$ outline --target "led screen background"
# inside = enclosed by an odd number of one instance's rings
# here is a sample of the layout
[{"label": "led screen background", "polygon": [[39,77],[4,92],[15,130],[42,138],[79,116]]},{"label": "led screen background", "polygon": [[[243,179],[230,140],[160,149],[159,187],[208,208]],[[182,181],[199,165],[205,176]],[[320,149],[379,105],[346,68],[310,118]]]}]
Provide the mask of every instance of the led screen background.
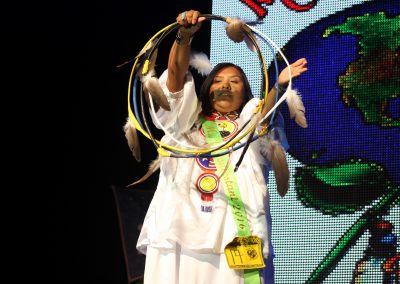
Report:
[{"label": "led screen background", "polygon": [[[398,144],[400,135],[399,70],[400,30],[399,1],[329,1],[255,1],[219,0],[213,2],[212,14],[238,18],[251,22],[261,19],[254,27],[269,37],[279,47],[290,62],[302,57],[307,57],[309,71],[293,82],[304,102],[309,128],[301,129],[289,117],[285,103],[282,108],[289,145],[287,157],[291,175],[289,192],[283,199],[277,194],[273,175],[270,175],[269,191],[271,198],[271,212],[273,220],[273,242],[275,250],[276,283],[312,283],[311,277],[316,277],[315,283],[351,283],[357,270],[362,283],[389,283],[385,277],[393,277],[396,271],[383,266],[389,259],[394,260],[392,267],[399,263],[400,209],[398,201],[385,203],[385,198],[393,200],[399,195],[400,179]],[[235,43],[226,36],[225,23],[212,20],[210,60],[212,64],[228,61],[240,65],[248,75],[254,95],[260,96],[260,84],[263,74],[257,54],[249,50],[244,42]],[[269,68],[268,83],[272,86],[275,82],[275,72],[273,66],[273,53],[263,39],[259,38],[260,45]],[[371,226],[379,226],[379,219],[386,221],[392,229],[377,237]],[[368,257],[376,251],[377,243],[386,245],[375,263]],[[279,68],[284,68],[284,62],[279,59]]]}]

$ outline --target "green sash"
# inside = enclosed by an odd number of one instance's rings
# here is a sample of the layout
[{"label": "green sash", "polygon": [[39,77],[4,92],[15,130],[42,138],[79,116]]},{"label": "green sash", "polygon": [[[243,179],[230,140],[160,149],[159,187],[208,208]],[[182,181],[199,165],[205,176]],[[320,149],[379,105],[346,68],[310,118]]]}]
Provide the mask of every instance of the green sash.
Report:
[{"label": "green sash", "polygon": [[[236,176],[232,166],[229,162],[229,155],[224,155],[213,158],[217,169],[218,176],[224,173],[221,179],[221,182],[228,198],[228,203],[230,207],[237,227],[239,237],[246,237],[251,236],[251,232],[243,202],[240,195],[240,191],[237,182]],[[223,139],[219,131],[217,124],[213,121],[207,120],[202,117],[202,125],[205,135],[207,143],[211,145],[223,142]],[[244,276],[245,284],[260,284],[259,270],[257,269],[244,269]],[[217,150],[216,153],[217,153],[224,150]]]}]

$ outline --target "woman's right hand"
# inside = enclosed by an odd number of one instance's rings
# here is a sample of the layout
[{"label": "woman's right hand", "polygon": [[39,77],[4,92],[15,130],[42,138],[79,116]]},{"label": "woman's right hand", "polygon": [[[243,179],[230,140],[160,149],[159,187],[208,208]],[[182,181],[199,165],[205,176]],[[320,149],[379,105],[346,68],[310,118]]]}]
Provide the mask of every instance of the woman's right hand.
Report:
[{"label": "woman's right hand", "polygon": [[179,29],[176,35],[176,38],[170,52],[168,64],[168,78],[166,84],[170,92],[177,92],[183,89],[185,82],[186,74],[189,68],[191,44],[194,34],[201,28],[201,22],[205,20],[205,17],[200,17],[200,11],[190,10],[178,15],[176,19],[179,25]]},{"label": "woman's right hand", "polygon": [[176,19],[179,24],[180,26],[181,24],[180,30],[181,32],[186,33],[192,35],[199,30],[201,26],[201,22],[205,20],[205,17],[200,17],[200,12],[195,10],[188,10],[190,11],[185,11],[179,14]]}]

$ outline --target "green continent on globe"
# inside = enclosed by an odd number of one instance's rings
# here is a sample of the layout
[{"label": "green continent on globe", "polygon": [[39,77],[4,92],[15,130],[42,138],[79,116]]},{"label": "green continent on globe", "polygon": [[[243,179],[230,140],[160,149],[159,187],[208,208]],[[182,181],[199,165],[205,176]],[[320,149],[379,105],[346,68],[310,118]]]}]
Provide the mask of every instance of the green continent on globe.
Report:
[{"label": "green continent on globe", "polygon": [[344,34],[350,34],[358,36],[359,56],[357,60],[350,63],[346,70],[344,75],[338,77],[339,84],[343,91],[342,99],[347,106],[355,108],[360,111],[363,117],[367,123],[377,124],[383,127],[400,127],[400,119],[397,117],[391,117],[388,112],[388,108],[392,100],[400,98],[400,16],[389,18],[382,12],[372,14],[365,14],[361,16],[347,18],[346,22],[339,25],[328,27],[324,32],[323,37],[327,37],[333,33],[338,32]]}]

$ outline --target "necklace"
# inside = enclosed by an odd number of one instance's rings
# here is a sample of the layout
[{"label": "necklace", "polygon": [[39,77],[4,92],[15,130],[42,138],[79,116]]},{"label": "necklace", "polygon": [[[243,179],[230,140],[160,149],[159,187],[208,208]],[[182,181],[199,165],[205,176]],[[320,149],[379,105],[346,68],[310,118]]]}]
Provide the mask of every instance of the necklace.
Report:
[{"label": "necklace", "polygon": [[232,120],[236,120],[239,116],[239,113],[237,111],[233,111],[231,112],[224,113],[218,112],[214,112],[210,117],[210,118],[215,120],[220,119]]}]

